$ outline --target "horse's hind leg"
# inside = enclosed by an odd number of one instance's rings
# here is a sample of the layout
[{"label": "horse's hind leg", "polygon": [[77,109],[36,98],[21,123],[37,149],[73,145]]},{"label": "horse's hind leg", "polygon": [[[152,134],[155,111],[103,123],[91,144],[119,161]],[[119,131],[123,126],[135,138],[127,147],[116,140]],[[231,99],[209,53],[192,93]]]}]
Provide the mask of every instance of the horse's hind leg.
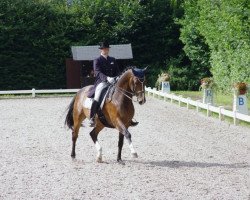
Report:
[{"label": "horse's hind leg", "polygon": [[72,148],[71,157],[74,158],[75,158],[76,154],[75,151],[76,143],[78,136],[80,126],[79,128],[78,126],[73,128],[75,129],[72,131]]},{"label": "horse's hind leg", "polygon": [[102,148],[99,143],[97,138],[99,133],[104,127],[102,124],[98,123],[96,123],[96,127],[90,132],[90,135],[95,145],[97,152],[97,162],[101,163],[102,161]]},{"label": "horse's hind leg", "polygon": [[86,117],[83,113],[81,114],[76,117],[74,117],[74,128],[72,132],[72,148],[71,157],[74,158],[75,158],[76,154],[75,153],[75,149],[76,143],[78,136],[79,130],[82,122]]},{"label": "horse's hind leg", "polygon": [[73,130],[72,133],[72,146],[71,157],[74,158],[75,158],[75,154],[76,156],[75,151],[76,141],[78,137],[78,135],[79,129],[77,130]]},{"label": "horse's hind leg", "polygon": [[121,154],[124,141],[124,136],[120,131],[119,133],[119,137],[118,146],[118,150],[117,161],[120,163],[122,163]]}]

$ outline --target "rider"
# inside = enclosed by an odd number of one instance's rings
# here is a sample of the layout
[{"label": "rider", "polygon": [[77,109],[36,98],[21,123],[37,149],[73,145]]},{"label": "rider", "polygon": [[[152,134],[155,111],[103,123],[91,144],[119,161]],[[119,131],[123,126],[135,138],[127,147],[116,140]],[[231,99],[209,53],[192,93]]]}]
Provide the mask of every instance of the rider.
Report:
[{"label": "rider", "polygon": [[[93,63],[94,72],[95,78],[96,76],[94,87],[91,88],[88,95],[89,98],[93,98],[94,95],[94,100],[91,107],[90,114],[90,125],[92,128],[95,124],[94,119],[95,119],[95,115],[97,112],[99,108],[100,103],[100,97],[102,90],[108,86],[110,84],[114,84],[116,81],[116,77],[120,75],[120,71],[115,58],[109,56],[109,43],[106,41],[100,43],[100,47],[99,47],[101,55],[96,59],[95,59]],[[138,122],[133,122],[132,120],[131,125],[134,126],[138,124]]]}]

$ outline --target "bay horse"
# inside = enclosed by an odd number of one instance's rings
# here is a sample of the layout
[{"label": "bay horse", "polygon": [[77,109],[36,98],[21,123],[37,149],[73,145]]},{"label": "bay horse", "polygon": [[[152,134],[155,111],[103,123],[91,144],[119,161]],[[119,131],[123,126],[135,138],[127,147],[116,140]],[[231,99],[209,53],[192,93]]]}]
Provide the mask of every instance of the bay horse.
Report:
[{"label": "bay horse", "polygon": [[[144,104],[146,102],[145,93],[145,73],[146,69],[131,68],[124,71],[120,76],[114,86],[114,92],[112,96],[111,101],[106,100],[102,108],[102,112],[106,119],[110,127],[118,129],[119,134],[118,149],[117,162],[123,163],[121,156],[122,149],[124,140],[124,135],[128,142],[132,157],[137,158],[138,156],[133,146],[131,138],[131,134],[128,130],[135,112],[133,102],[133,96],[137,96],[137,100],[140,105]],[[75,149],[79,131],[82,122],[85,118],[89,118],[90,110],[84,107],[84,101],[86,100],[89,89],[93,86],[87,86],[78,91],[78,92],[74,97],[70,104],[68,108],[68,112],[66,116],[65,123],[72,131],[72,148],[71,157],[75,159]],[[97,162],[102,162],[102,148],[99,143],[97,138],[99,133],[105,126],[96,115],[95,120],[95,126],[90,133],[90,135],[95,145],[97,152]]]}]

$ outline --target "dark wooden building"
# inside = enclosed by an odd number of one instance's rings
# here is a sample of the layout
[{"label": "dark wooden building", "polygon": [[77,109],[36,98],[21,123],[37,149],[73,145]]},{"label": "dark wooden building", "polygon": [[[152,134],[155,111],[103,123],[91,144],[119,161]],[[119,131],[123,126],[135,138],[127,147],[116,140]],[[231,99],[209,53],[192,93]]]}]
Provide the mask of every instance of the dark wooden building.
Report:
[{"label": "dark wooden building", "polygon": [[[95,79],[93,69],[93,60],[99,56],[101,51],[97,48],[100,46],[74,46],[72,47],[71,47],[73,58],[70,58],[66,59],[66,68],[67,84],[67,88],[71,89],[74,88],[81,88],[87,85],[93,84]],[[131,62],[133,58],[131,44],[123,44],[121,45],[110,45],[110,51],[109,55],[116,58],[119,66],[120,70],[123,70],[126,66],[131,65]]]}]

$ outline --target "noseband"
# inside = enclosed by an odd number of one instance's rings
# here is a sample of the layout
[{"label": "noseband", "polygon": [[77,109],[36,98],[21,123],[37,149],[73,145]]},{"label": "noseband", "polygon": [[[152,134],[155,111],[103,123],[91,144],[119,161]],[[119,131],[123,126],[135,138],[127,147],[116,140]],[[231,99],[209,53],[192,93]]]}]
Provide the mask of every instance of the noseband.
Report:
[{"label": "noseband", "polygon": [[[139,79],[139,81],[142,85],[142,91],[135,92],[137,91],[133,90],[132,90],[134,95],[136,96],[136,94],[145,93],[144,89],[143,84],[145,80],[144,78],[142,79],[141,79],[137,77],[136,77],[138,81]],[[134,88],[133,87],[133,89],[134,89]]]}]

